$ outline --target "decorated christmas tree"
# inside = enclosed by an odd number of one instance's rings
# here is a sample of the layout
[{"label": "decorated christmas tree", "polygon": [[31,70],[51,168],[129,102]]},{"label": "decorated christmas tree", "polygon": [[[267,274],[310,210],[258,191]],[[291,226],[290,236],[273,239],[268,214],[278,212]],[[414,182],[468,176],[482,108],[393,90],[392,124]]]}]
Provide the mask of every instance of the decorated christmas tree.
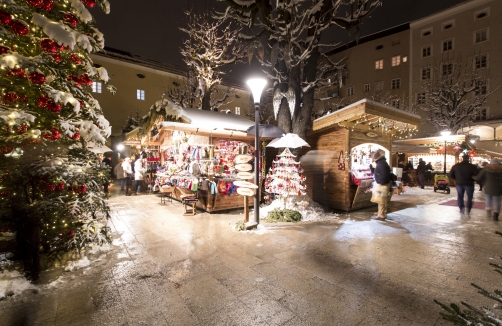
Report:
[{"label": "decorated christmas tree", "polygon": [[285,206],[289,203],[296,203],[299,197],[305,195],[305,187],[303,184],[306,178],[302,175],[303,171],[299,162],[298,162],[293,158],[295,157],[287,147],[273,162],[265,179],[265,191],[270,194],[278,197],[284,200]]},{"label": "decorated christmas tree", "polygon": [[87,149],[87,143],[104,144],[111,130],[99,104],[90,94],[93,82],[108,82],[106,69],[94,67],[88,54],[104,49],[103,35],[93,25],[94,21],[87,8],[98,4],[105,12],[109,13],[109,3],[105,0],[0,0],[0,74],[1,78],[0,113],[0,218],[4,229],[15,231],[18,247],[17,257],[23,260],[29,276],[34,280],[38,277],[41,253],[51,259],[59,257],[62,253],[83,248],[94,243],[101,244],[108,240],[106,220],[109,216],[102,187],[110,176],[110,170],[102,165],[93,153]]}]

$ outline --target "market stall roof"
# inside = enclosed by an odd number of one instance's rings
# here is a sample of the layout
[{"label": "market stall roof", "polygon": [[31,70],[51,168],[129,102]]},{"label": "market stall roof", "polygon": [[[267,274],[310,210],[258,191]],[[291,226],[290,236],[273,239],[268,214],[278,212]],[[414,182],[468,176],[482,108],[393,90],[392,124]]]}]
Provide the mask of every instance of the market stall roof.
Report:
[{"label": "market stall roof", "polygon": [[405,144],[392,144],[392,152],[406,153],[411,154],[432,154],[436,153],[436,150],[426,146],[422,146]]},{"label": "market stall roof", "polygon": [[226,113],[189,108],[183,108],[179,115],[183,121],[196,127],[205,128],[220,129],[233,130],[246,132],[248,128],[254,125],[254,122],[232,113]]},{"label": "market stall roof", "polygon": [[[208,123],[204,126],[199,126],[191,124],[175,122],[160,122],[157,126],[160,132],[161,133],[168,130],[175,131],[182,131],[192,133],[203,136],[226,137],[230,138],[243,139],[254,139],[254,136],[241,131],[227,130],[218,128],[214,128],[211,124]],[[160,145],[160,139],[159,142]]]},{"label": "market stall roof", "polygon": [[[440,143],[444,143],[445,139],[443,136],[436,136],[434,137],[421,138],[411,139],[393,140],[394,145],[395,144],[412,145],[421,145],[426,146],[430,144]],[[447,137],[447,142],[450,143],[457,143],[466,142],[466,136],[464,135],[451,135]],[[468,144],[469,146],[470,147],[475,148],[472,144]]]},{"label": "market stall roof", "polygon": [[395,131],[400,131],[415,130],[421,119],[419,115],[411,113],[380,103],[367,99],[363,99],[332,113],[317,119],[313,123],[313,130],[315,131],[338,124],[343,127],[352,128],[357,126],[368,130],[383,129],[390,132]]}]

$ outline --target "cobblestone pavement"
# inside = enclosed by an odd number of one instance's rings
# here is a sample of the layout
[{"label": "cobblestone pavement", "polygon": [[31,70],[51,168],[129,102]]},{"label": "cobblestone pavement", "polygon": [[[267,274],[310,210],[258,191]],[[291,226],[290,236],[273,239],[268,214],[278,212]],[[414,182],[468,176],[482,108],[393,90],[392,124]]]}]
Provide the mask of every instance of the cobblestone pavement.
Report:
[{"label": "cobblestone pavement", "polygon": [[[445,303],[466,301],[476,306],[494,304],[477,293],[470,283],[474,282],[490,290],[500,283],[500,276],[491,270],[488,263],[502,254],[502,239],[494,233],[502,224],[487,219],[483,209],[473,209],[470,217],[460,215],[457,208],[437,204],[457,197],[454,188],[450,195],[434,193],[430,187],[425,190],[414,189],[394,198],[388,222],[369,220],[375,208],[340,215],[340,219],[328,222],[263,224],[264,232],[239,233],[231,228],[242,218],[239,211],[220,214],[199,213],[194,216],[183,216],[181,204],[177,202],[162,204],[156,195],[123,196],[116,191],[109,200],[112,210],[113,247],[108,251],[87,255],[92,262],[89,267],[70,272],[57,268],[43,272],[39,293],[27,292],[0,302],[1,324],[6,325],[445,325],[439,314],[441,310],[432,300],[437,299]],[[483,200],[482,193],[476,191],[475,200]]]}]

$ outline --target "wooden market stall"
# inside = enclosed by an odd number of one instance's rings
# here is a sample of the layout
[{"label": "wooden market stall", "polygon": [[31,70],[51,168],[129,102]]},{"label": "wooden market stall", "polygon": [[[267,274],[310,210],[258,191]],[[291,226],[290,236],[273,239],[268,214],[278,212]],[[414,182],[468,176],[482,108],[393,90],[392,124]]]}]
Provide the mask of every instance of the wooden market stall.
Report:
[{"label": "wooden market stall", "polygon": [[389,164],[392,138],[395,134],[401,137],[411,135],[420,121],[420,116],[366,99],[364,99],[342,109],[317,119],[313,123],[313,130],[307,136],[307,141],[311,147],[310,151],[302,159],[306,177],[307,193],[314,201],[335,209],[349,211],[375,205],[370,202],[371,194],[368,190],[372,182],[372,176],[370,171],[371,153],[378,149],[384,150]]},{"label": "wooden market stall", "polygon": [[[176,108],[174,121],[161,121],[154,126],[155,133],[145,132],[141,144],[149,156],[156,160],[157,169],[154,174],[155,189],[163,192],[167,192],[176,200],[181,200],[192,194],[196,200],[196,207],[211,213],[214,212],[244,207],[244,196],[237,193],[237,188],[232,182],[243,179],[237,177],[238,168],[243,167],[235,165],[235,156],[240,155],[249,155],[254,154],[254,136],[246,133],[247,129],[252,126],[254,122],[234,114],[230,114],[186,108]],[[252,157],[249,162],[248,168],[252,168]],[[249,200],[247,205],[252,206],[254,201]]]}]

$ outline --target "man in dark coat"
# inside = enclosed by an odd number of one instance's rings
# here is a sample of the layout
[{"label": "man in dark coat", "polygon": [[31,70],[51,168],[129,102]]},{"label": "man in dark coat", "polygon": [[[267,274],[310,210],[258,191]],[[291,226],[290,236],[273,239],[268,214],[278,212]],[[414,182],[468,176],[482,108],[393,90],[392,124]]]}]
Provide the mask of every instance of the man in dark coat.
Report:
[{"label": "man in dark coat", "polygon": [[373,154],[373,159],[376,163],[376,167],[374,171],[374,175],[375,183],[373,187],[372,202],[378,203],[378,215],[375,219],[381,220],[385,220],[387,214],[387,210],[392,194],[390,186],[390,180],[391,171],[389,166],[386,160],[384,151],[378,150]]},{"label": "man in dark coat", "polygon": [[449,174],[449,178],[455,180],[455,185],[456,183],[458,206],[462,215],[465,211],[464,200],[464,193],[467,193],[467,214],[469,214],[471,210],[472,206],[472,202],[474,190],[474,183],[473,176],[476,176],[478,172],[476,165],[469,163],[469,155],[465,154],[462,158],[462,162],[455,164],[452,168]]},{"label": "man in dark coat", "polygon": [[416,170],[421,189],[424,189],[425,184],[426,166],[425,162],[421,159],[420,159]]},{"label": "man in dark coat", "polygon": [[[110,155],[107,155],[102,161],[102,163],[106,165],[110,168],[110,172],[108,177],[111,179],[112,169],[112,160]],[[107,196],[108,194],[109,181],[108,181],[103,184],[104,188],[104,192]]]}]

